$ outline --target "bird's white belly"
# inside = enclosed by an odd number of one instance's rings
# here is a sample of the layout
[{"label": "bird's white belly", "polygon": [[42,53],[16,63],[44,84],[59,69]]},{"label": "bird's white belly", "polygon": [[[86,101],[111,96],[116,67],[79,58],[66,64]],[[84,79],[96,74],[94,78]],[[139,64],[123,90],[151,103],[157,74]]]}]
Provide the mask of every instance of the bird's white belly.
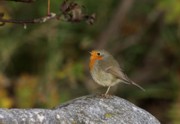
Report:
[{"label": "bird's white belly", "polygon": [[107,73],[107,72],[95,69],[91,72],[91,74],[93,78],[99,85],[106,86],[112,86],[120,82],[120,80],[112,75],[113,74]]}]

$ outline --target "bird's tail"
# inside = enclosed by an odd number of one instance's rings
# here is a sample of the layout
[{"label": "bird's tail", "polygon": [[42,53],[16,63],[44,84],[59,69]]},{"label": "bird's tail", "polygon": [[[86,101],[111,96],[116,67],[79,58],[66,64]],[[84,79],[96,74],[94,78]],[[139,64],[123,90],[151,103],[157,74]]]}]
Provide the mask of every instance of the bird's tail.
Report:
[{"label": "bird's tail", "polygon": [[132,81],[131,80],[131,84],[134,85],[144,91],[145,91],[145,89],[136,83]]},{"label": "bird's tail", "polygon": [[129,84],[131,84],[135,86],[144,91],[145,91],[145,89],[136,83],[131,80],[125,75],[124,76],[124,80],[123,78],[124,83]]}]

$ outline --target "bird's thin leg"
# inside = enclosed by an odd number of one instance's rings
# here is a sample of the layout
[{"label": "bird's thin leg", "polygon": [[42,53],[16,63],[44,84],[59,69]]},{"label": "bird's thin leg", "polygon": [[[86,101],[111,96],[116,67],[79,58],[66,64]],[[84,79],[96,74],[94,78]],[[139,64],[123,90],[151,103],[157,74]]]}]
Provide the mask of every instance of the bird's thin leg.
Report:
[{"label": "bird's thin leg", "polygon": [[107,95],[109,91],[111,86],[109,86],[105,94],[105,97]]}]

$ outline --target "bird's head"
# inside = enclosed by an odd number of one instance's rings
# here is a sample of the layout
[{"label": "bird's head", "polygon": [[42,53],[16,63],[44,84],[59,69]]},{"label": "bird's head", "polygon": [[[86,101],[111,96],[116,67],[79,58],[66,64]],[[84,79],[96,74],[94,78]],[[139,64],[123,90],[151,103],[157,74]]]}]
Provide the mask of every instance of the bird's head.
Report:
[{"label": "bird's head", "polygon": [[91,56],[90,57],[91,61],[92,59],[95,60],[102,60],[103,59],[103,55],[101,51],[99,50],[94,50],[90,52]]},{"label": "bird's head", "polygon": [[110,55],[109,54],[109,53],[104,50],[93,50],[89,53],[91,54],[90,58],[90,62],[89,65],[90,69],[92,69],[96,61],[101,60],[102,60]]}]

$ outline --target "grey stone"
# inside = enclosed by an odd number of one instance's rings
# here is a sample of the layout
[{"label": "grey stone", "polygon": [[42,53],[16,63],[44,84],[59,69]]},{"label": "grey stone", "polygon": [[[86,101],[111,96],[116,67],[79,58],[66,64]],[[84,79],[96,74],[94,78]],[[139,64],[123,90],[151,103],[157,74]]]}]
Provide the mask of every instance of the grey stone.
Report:
[{"label": "grey stone", "polygon": [[160,124],[160,123],[156,118],[146,111],[123,99],[116,96],[110,96],[109,98],[105,98],[100,96],[90,95],[91,96],[86,96],[82,97],[72,100],[53,109],[0,109],[0,124]]}]

